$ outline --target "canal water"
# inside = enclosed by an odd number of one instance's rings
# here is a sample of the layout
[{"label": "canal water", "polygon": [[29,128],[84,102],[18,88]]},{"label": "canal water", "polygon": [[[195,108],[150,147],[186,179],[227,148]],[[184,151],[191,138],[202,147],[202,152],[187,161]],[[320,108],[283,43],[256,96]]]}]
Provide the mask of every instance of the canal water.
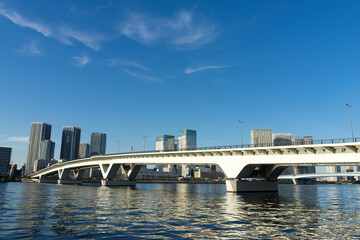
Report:
[{"label": "canal water", "polygon": [[279,239],[360,239],[360,185],[279,185],[279,193],[250,193],[242,194],[226,193],[224,184],[139,184],[135,187],[101,187],[22,183],[0,183],[0,239],[30,239],[34,238],[47,239],[98,239],[102,238],[113,239],[119,238],[126,239]]}]

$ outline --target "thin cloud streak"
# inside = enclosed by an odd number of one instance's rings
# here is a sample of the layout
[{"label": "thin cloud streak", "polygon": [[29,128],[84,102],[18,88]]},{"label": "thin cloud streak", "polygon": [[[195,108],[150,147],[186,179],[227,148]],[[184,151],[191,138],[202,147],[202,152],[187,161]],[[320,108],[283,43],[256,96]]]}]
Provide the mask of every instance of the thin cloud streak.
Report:
[{"label": "thin cloud streak", "polygon": [[218,36],[216,29],[218,24],[209,23],[204,19],[194,17],[193,13],[189,11],[181,11],[176,16],[169,18],[158,18],[136,13],[130,13],[129,16],[119,28],[120,33],[136,41],[149,45],[160,42],[164,42],[182,50],[187,50],[200,47],[214,40]]},{"label": "thin cloud streak", "polygon": [[106,40],[105,36],[101,34],[92,32],[90,33],[73,29],[69,27],[54,27],[50,28],[50,27],[44,24],[32,21],[24,17],[20,14],[14,11],[4,9],[0,5],[0,15],[3,15],[15,24],[20,26],[29,28],[34,30],[40,33],[44,36],[53,38],[66,45],[73,45],[73,40],[78,41],[90,48],[96,51],[100,50],[100,43]]},{"label": "thin cloud streak", "polygon": [[34,22],[31,21],[22,16],[18,13],[14,11],[9,11],[5,9],[0,7],[0,14],[7,18],[15,24],[20,25],[18,26],[30,28],[40,33],[46,37],[48,37],[52,35],[51,31],[48,26],[45,25],[40,23]]},{"label": "thin cloud streak", "polygon": [[185,71],[186,74],[189,74],[197,72],[206,70],[211,69],[217,69],[229,67],[231,66],[227,66],[223,65],[224,66],[205,66],[197,68],[187,68]]},{"label": "thin cloud streak", "polygon": [[121,66],[132,67],[147,71],[151,71],[151,69],[145,66],[135,62],[131,61],[119,60],[115,58],[112,58],[108,60],[108,66],[113,67]]},{"label": "thin cloud streak", "polygon": [[9,137],[5,140],[11,142],[27,143],[29,142],[29,137]]},{"label": "thin cloud streak", "polygon": [[74,65],[81,68],[82,67],[83,67],[89,63],[90,63],[91,59],[89,56],[75,56],[73,57],[74,63]]},{"label": "thin cloud streak", "polygon": [[96,33],[89,33],[78,31],[76,31],[70,28],[66,27],[61,27],[63,28],[60,28],[58,37],[56,37],[59,41],[67,45],[73,45],[72,39],[76,40],[80,42],[88,47],[94,49],[92,50],[98,51],[100,48],[100,42],[106,40],[104,36],[100,34]]},{"label": "thin cloud streak", "polygon": [[16,52],[25,54],[34,56],[37,55],[42,55],[42,51],[39,48],[35,43],[27,43],[29,44],[25,44],[21,49],[17,50],[15,50]]},{"label": "thin cloud streak", "polygon": [[158,83],[162,82],[162,80],[158,78],[154,77],[151,77],[143,75],[133,72],[130,71],[126,69],[123,70],[123,71],[130,76],[137,78],[143,79],[149,81],[156,83]]}]

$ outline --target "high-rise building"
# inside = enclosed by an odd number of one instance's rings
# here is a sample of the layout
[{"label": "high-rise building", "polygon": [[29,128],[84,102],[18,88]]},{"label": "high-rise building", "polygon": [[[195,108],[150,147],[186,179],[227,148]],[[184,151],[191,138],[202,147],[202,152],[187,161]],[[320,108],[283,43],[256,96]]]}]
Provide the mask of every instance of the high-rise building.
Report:
[{"label": "high-rise building", "polygon": [[52,165],[57,163],[58,161],[53,159],[49,160],[40,159],[36,159],[34,164],[33,171],[35,172]]},{"label": "high-rise building", "polygon": [[82,143],[81,145],[80,143],[79,154],[79,158],[85,158],[90,157],[90,144],[88,143]]},{"label": "high-rise building", "polygon": [[273,133],[272,136],[272,140],[273,146],[282,146],[291,145],[292,143],[291,133]]},{"label": "high-rise building", "polygon": [[159,135],[161,136],[157,136],[156,141],[156,150],[159,151],[174,151],[175,149],[175,140],[174,136],[170,135]]},{"label": "high-rise building", "polygon": [[41,142],[45,140],[50,140],[51,136],[51,130],[52,126],[50,124],[39,122],[34,122],[36,123],[31,123],[31,129],[29,141],[28,155],[27,159],[26,170],[26,175],[28,175],[32,173],[34,165],[35,160],[40,158]]},{"label": "high-rise building", "polygon": [[272,133],[271,129],[254,129],[252,130],[251,131],[251,145],[254,147],[266,147],[271,145],[272,143]]},{"label": "high-rise building", "polygon": [[60,159],[64,161],[71,161],[69,160],[77,159],[79,154],[79,149],[80,141],[81,129],[73,126],[67,126],[63,127],[62,139],[61,148]]},{"label": "high-rise building", "polygon": [[[326,173],[340,173],[341,171],[341,166],[327,166],[326,169]],[[341,177],[327,177],[327,181],[330,182],[336,182],[341,180],[343,178]]]},{"label": "high-rise building", "polygon": [[10,162],[11,158],[12,148],[6,147],[0,147],[0,177],[4,177],[9,175],[10,166]]},{"label": "high-rise building", "polygon": [[178,147],[179,151],[185,150],[189,150],[196,149],[197,145],[197,132],[194,130],[184,129],[180,135],[178,137]]},{"label": "high-rise building", "polygon": [[306,145],[313,144],[313,137],[311,136],[306,136],[302,137],[293,137],[292,140],[292,145]]},{"label": "high-rise building", "polygon": [[90,156],[106,154],[106,134],[104,133],[92,133],[91,136],[90,152]]},{"label": "high-rise building", "polygon": [[43,140],[45,141],[41,141],[40,148],[40,159],[45,160],[50,160],[54,159],[55,144],[56,143],[50,140]]}]

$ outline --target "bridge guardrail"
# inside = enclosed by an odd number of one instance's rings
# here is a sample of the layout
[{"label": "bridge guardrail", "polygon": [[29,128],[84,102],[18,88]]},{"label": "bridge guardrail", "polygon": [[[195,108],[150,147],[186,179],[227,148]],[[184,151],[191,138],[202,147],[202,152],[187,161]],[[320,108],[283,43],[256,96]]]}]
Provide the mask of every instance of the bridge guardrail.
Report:
[{"label": "bridge guardrail", "polygon": [[296,144],[292,143],[293,144],[277,145],[272,144],[274,143],[255,144],[257,145],[252,144],[234,145],[212,146],[208,147],[204,147],[190,148],[175,150],[166,150],[162,151],[156,150],[138,151],[122,152],[118,153],[104,154],[105,156],[107,155],[122,154],[133,154],[146,153],[167,152],[171,152],[175,151],[179,152],[184,151],[193,151],[204,150],[223,149],[244,148],[266,147],[272,147],[277,146],[275,147],[286,146],[306,145],[319,144],[326,144],[343,143],[360,142],[360,137],[355,137],[357,138],[345,138],[331,139],[313,140],[309,138],[308,142],[304,142]]}]

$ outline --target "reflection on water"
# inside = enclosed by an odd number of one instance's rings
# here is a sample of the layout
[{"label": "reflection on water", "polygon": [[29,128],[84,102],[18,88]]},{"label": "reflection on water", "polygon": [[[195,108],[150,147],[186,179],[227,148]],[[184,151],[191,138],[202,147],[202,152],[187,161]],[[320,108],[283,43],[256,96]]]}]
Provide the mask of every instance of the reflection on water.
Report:
[{"label": "reflection on water", "polygon": [[265,239],[354,239],[360,237],[360,185],[279,185],[279,193],[254,193],[238,194],[226,193],[224,185],[218,184],[139,184],[135,187],[96,187],[23,183],[2,183],[0,187],[0,238],[83,238],[92,239],[117,237],[132,239],[138,238],[149,239],[218,238],[223,239],[246,238]]}]

